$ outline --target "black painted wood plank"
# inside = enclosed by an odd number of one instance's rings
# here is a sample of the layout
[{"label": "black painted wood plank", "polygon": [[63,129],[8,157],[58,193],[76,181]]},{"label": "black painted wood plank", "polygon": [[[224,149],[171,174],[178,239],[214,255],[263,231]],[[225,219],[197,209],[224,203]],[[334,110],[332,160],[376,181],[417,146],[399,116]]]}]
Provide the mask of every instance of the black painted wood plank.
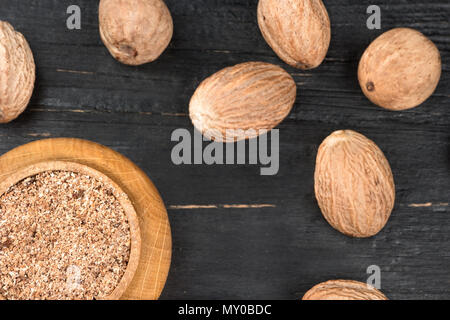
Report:
[{"label": "black painted wood plank", "polygon": [[[448,112],[450,93],[449,71],[450,53],[449,20],[450,4],[444,0],[379,1],[383,19],[381,31],[370,31],[365,27],[366,7],[373,2],[344,0],[326,1],[333,27],[333,39],[327,59],[319,69],[301,72],[282,63],[262,39],[256,23],[256,0],[166,0],[174,16],[175,32],[171,46],[157,62],[136,68],[123,66],[111,58],[98,37],[97,1],[81,0],[76,2],[82,9],[82,31],[70,31],[65,28],[66,8],[74,1],[62,0],[0,0],[0,19],[8,20],[27,37],[35,55],[38,69],[37,87],[28,110],[16,122],[0,126],[0,154],[29,141],[49,137],[76,137],[92,140],[109,146],[129,157],[147,172],[159,189],[168,207],[174,239],[173,263],[163,298],[233,298],[296,299],[316,283],[332,278],[367,279],[366,268],[373,264],[381,266],[383,291],[393,299],[448,298],[450,229],[449,210],[450,170],[450,117]],[[171,161],[171,133],[178,128],[193,130],[187,115],[190,97],[201,80],[223,67],[248,60],[260,60],[278,64],[294,76],[299,88],[299,95],[294,109],[287,120],[280,125],[280,173],[272,177],[259,176],[259,166],[175,166]],[[314,198],[313,177],[316,151],[321,141],[335,129],[355,129],[377,142],[390,161],[397,185],[396,207],[386,228],[376,237],[369,239],[350,239],[333,230],[322,217]],[[400,26],[413,27],[423,32],[437,44],[442,55],[444,73],[436,93],[421,107],[403,112],[389,112],[374,106],[362,94],[357,82],[356,73],[359,57],[370,42],[383,31]],[[227,208],[232,204],[269,205],[258,208]],[[194,205],[194,209],[181,209],[187,205]]]}]

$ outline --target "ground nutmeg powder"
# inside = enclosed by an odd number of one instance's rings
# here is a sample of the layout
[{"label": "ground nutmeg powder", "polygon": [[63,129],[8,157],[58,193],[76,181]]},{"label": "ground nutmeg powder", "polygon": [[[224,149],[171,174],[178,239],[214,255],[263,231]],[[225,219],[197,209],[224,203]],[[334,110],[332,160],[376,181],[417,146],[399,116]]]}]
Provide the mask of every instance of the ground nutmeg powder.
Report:
[{"label": "ground nutmeg powder", "polygon": [[130,257],[131,235],[126,214],[110,186],[102,181],[80,173],[63,171],[48,171],[27,178],[14,185],[0,197],[0,296],[6,299],[97,299],[107,297],[115,289],[125,272]]}]

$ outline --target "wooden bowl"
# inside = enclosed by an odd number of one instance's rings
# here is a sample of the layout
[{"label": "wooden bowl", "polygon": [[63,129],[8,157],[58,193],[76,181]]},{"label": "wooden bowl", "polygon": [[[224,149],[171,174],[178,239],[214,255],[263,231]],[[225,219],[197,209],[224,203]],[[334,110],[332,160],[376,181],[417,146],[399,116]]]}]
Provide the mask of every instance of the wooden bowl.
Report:
[{"label": "wooden bowl", "polygon": [[78,173],[89,176],[96,179],[112,190],[115,197],[119,202],[126,214],[130,228],[131,238],[131,250],[128,264],[124,274],[117,286],[111,294],[103,299],[106,300],[118,300],[124,293],[133,279],[135,273],[138,267],[141,249],[141,238],[138,218],[135,209],[126,195],[118,185],[105,175],[98,171],[87,166],[75,162],[57,161],[47,161],[31,165],[15,172],[0,182],[0,196],[7,192],[9,188],[15,185],[21,181],[29,177],[34,176],[40,173],[52,171],[66,171]]},{"label": "wooden bowl", "polygon": [[129,263],[123,278],[108,299],[154,300],[158,299],[164,287],[170,266],[171,258],[171,239],[170,226],[165,206],[157,190],[146,174],[127,158],[108,148],[98,144],[84,140],[67,138],[39,140],[16,148],[0,157],[0,194],[4,193],[8,188],[25,178],[41,172],[58,170],[78,172],[105,181],[119,194],[126,194],[128,197],[118,197],[129,219],[132,235],[131,254]]}]

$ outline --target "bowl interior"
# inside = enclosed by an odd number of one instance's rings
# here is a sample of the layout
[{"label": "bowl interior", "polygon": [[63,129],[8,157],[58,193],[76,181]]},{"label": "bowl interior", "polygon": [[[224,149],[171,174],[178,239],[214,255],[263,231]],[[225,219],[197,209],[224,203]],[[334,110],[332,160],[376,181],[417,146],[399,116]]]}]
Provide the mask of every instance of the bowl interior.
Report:
[{"label": "bowl interior", "polygon": [[[51,171],[68,171],[87,175],[100,181],[105,185],[109,187],[113,190],[114,195],[119,202],[126,214],[129,223],[131,240],[130,257],[126,270],[120,281],[111,294],[103,298],[105,300],[119,300],[125,292],[132,281],[137,269],[139,263],[141,248],[141,236],[137,214],[131,202],[128,197],[117,184],[104,174],[92,168],[75,162],[59,161],[49,161],[31,165],[13,173],[0,183],[0,195],[3,195],[11,187],[28,177],[41,173]],[[0,295],[0,300],[3,298]]]}]

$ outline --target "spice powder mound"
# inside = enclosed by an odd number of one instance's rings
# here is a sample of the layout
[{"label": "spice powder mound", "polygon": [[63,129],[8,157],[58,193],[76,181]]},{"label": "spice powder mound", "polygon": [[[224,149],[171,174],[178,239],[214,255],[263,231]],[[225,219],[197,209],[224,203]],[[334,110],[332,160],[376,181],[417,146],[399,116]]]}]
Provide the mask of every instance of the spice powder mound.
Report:
[{"label": "spice powder mound", "polygon": [[79,173],[62,171],[49,171],[27,178],[13,186],[0,197],[0,297],[13,300],[19,299],[36,300],[47,299],[56,300],[105,298],[115,289],[125,272],[130,257],[131,245],[130,228],[126,214],[110,186],[97,179]]}]

